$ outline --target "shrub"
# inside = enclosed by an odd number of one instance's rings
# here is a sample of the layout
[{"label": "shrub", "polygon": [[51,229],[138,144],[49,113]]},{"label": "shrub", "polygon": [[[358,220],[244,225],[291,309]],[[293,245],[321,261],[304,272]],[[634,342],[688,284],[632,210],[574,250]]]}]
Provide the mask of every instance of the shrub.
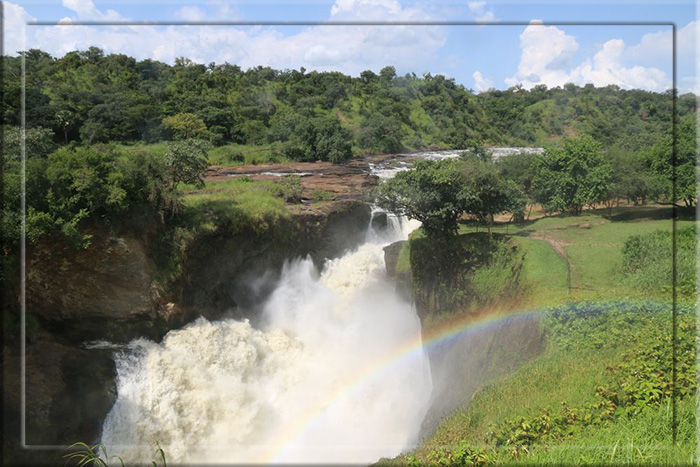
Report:
[{"label": "shrub", "polygon": [[[628,238],[623,247],[623,266],[624,280],[634,286],[642,289],[669,290],[673,283],[673,265],[672,261],[673,245],[672,232],[659,230],[648,234],[634,235]],[[676,284],[679,292],[684,295],[692,295],[696,288],[696,235],[694,227],[687,227],[676,231]]]},{"label": "shrub", "polygon": [[281,177],[280,183],[282,187],[283,196],[287,202],[298,202],[301,200],[302,192],[301,178],[299,175],[295,175],[285,175]]}]

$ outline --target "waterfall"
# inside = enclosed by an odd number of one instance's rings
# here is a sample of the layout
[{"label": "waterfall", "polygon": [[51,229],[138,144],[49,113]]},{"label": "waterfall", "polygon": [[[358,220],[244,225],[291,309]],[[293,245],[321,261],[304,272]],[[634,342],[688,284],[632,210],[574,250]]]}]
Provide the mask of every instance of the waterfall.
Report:
[{"label": "waterfall", "polygon": [[432,386],[429,365],[420,343],[420,322],[412,305],[402,300],[387,281],[382,248],[392,242],[406,238],[420,223],[387,215],[374,208],[373,216],[386,216],[386,225],[377,228],[370,221],[366,243],[342,257],[327,261],[320,273],[309,258],[290,261],[284,266],[279,284],[263,307],[261,324],[257,330],[247,321],[225,320],[210,322],[202,318],[179,330],[169,332],[159,344],[139,338],[117,356],[118,398],[104,423],[102,441],[111,453],[120,455],[127,462],[150,461],[156,442],[166,451],[169,463],[331,462],[370,463],[382,458],[395,456],[415,443],[429,403]]}]

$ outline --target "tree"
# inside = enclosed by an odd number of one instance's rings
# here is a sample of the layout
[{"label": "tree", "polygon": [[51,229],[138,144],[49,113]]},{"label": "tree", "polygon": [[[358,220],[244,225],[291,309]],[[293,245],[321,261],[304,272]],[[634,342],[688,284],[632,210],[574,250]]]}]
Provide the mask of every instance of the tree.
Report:
[{"label": "tree", "polygon": [[394,178],[383,183],[377,189],[377,199],[382,207],[398,214],[407,216],[421,221],[426,234],[434,238],[447,239],[455,235],[457,231],[459,218],[464,214],[469,214],[488,225],[490,236],[494,215],[505,212],[522,212],[524,205],[524,197],[517,185],[513,182],[502,178],[493,164],[474,158],[469,159],[451,159],[439,161],[418,161],[412,170],[398,173]]},{"label": "tree", "polygon": [[423,229],[428,236],[440,239],[446,239],[455,235],[458,228],[458,220],[465,211],[466,203],[474,203],[473,194],[465,189],[465,175],[460,160],[451,159],[439,161],[420,160],[415,164],[413,170],[400,172],[393,178],[379,185],[377,192],[377,199],[380,205],[391,212],[421,221]]},{"label": "tree", "polygon": [[349,130],[344,128],[337,117],[319,117],[312,119],[300,119],[290,122],[294,125],[293,132],[285,146],[284,152],[290,159],[308,161],[321,160],[336,163],[342,162],[352,156],[352,149],[351,145],[352,135]]},{"label": "tree", "polygon": [[521,152],[500,158],[496,161],[496,165],[502,177],[508,180],[511,180],[516,183],[521,191],[525,196],[526,202],[532,206],[534,199],[534,194],[532,185],[532,181],[534,177],[534,166],[537,159],[537,155],[529,152]]},{"label": "tree", "polygon": [[501,177],[497,169],[493,164],[476,158],[464,161],[462,170],[465,172],[466,188],[471,192],[471,196],[464,196],[470,201],[465,207],[465,212],[474,216],[488,227],[489,236],[492,236],[492,228],[494,221],[494,215],[509,212],[521,218],[525,207],[525,197],[523,193],[515,182]]},{"label": "tree", "polygon": [[197,138],[206,135],[207,131],[207,127],[202,119],[191,113],[181,113],[167,117],[162,120],[164,127],[172,133],[175,139],[184,140],[191,138]]},{"label": "tree", "polygon": [[600,145],[588,136],[577,139],[566,139],[562,146],[547,149],[544,155],[539,158],[535,165],[535,176],[532,182],[536,200],[542,204],[547,212],[560,212],[567,211],[578,216],[582,211],[585,205],[591,206],[605,200],[609,192],[611,172],[611,166],[604,160],[600,150]]},{"label": "tree", "polygon": [[164,156],[171,186],[175,187],[178,183],[182,182],[196,185],[198,187],[204,187],[203,175],[208,167],[208,145],[205,141],[192,139],[182,141],[174,142],[168,144],[168,148]]},{"label": "tree", "polygon": [[56,122],[64,134],[64,142],[68,142],[68,133],[75,123],[75,118],[73,112],[66,110],[61,110],[56,113]]},{"label": "tree", "polygon": [[381,153],[393,153],[400,152],[403,148],[401,140],[403,136],[403,131],[400,124],[393,118],[384,116],[380,114],[374,114],[362,121],[358,137],[358,142],[361,147],[367,149]]},{"label": "tree", "polygon": [[684,120],[676,125],[677,139],[675,159],[673,149],[673,136],[670,130],[665,133],[656,144],[648,150],[646,156],[653,171],[665,179],[664,190],[668,199],[672,199],[674,192],[674,181],[676,201],[682,201],[688,206],[694,206],[697,201],[697,190],[698,180],[696,171],[698,159],[695,136],[696,132],[696,126],[693,120]]}]

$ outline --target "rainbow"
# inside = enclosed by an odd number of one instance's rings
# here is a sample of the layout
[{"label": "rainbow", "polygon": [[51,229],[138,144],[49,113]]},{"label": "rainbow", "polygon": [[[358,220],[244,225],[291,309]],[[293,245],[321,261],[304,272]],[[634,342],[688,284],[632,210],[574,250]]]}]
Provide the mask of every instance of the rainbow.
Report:
[{"label": "rainbow", "polygon": [[277,441],[272,444],[272,451],[263,456],[260,462],[267,463],[279,462],[285,452],[294,445],[296,440],[312,428],[326,409],[336,401],[360,389],[376,375],[412,358],[418,358],[424,351],[469,335],[476,334],[496,324],[517,316],[535,315],[534,311],[529,310],[502,314],[490,314],[479,317],[465,317],[457,319],[431,329],[423,336],[419,335],[407,340],[402,344],[356,371],[339,384],[336,389],[322,398],[279,435]]}]

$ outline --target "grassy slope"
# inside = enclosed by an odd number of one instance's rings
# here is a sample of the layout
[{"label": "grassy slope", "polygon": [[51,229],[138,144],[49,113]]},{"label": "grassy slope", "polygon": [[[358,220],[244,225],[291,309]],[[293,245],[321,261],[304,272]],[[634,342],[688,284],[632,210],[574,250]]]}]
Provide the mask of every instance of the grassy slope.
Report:
[{"label": "grassy slope", "polygon": [[[647,357],[635,357],[635,352],[642,352],[657,340],[669,337],[670,309],[667,305],[662,311],[656,310],[649,321],[637,321],[637,313],[632,311],[626,319],[631,323],[628,331],[619,332],[620,323],[582,319],[577,326],[557,326],[548,318],[542,320],[552,340],[546,353],[510,376],[490,384],[477,393],[469,407],[454,414],[443,423],[435,434],[414,452],[396,459],[397,463],[478,464],[483,461],[499,463],[577,464],[586,463],[667,463],[682,464],[690,462],[695,451],[695,410],[693,397],[685,397],[678,406],[679,428],[679,447],[671,448],[670,406],[668,397],[660,405],[652,404],[641,413],[615,418],[600,424],[577,427],[573,434],[562,438],[546,437],[525,452],[511,446],[494,449],[494,443],[486,434],[523,419],[530,424],[545,408],[553,414],[561,412],[563,401],[570,407],[584,407],[600,399],[595,390],[596,386],[618,385],[621,375],[605,369],[623,367],[631,359],[646,364]],[[625,282],[621,267],[623,242],[631,235],[672,228],[670,208],[645,208],[623,208],[609,218],[603,217],[604,212],[590,212],[578,217],[562,216],[540,219],[523,226],[497,226],[495,231],[511,234],[526,251],[524,274],[529,284],[528,297],[522,306],[531,309],[580,300],[657,298],[667,302],[668,297],[655,295],[655,291],[636,289]],[[544,240],[547,236],[555,238],[563,247],[573,270],[572,279],[576,288],[569,289],[566,279],[566,259]],[[584,344],[575,348],[564,346],[557,342],[567,338]],[[677,222],[679,228],[693,224],[694,220],[684,219]],[[464,225],[459,232],[465,233],[477,230],[476,226]],[[687,314],[684,323],[694,329],[694,318]],[[592,342],[598,342],[597,346],[586,346]]]}]

